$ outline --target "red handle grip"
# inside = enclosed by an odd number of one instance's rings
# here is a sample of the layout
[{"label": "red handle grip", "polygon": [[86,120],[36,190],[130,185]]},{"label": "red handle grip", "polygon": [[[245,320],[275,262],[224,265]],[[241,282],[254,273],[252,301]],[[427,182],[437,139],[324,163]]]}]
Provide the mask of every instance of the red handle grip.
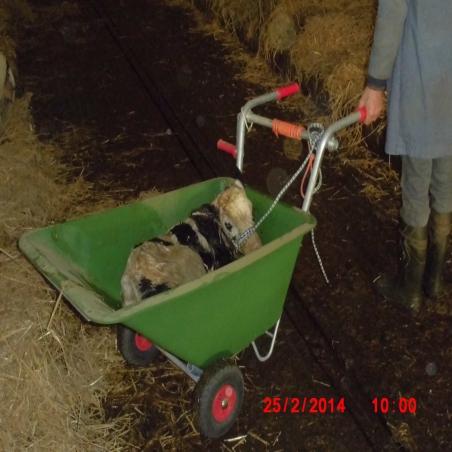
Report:
[{"label": "red handle grip", "polygon": [[360,107],[359,109],[358,107],[356,111],[360,113],[361,117],[360,115],[359,123],[364,122],[367,116],[367,111],[365,107]]},{"label": "red handle grip", "polygon": [[288,86],[280,88],[275,89],[278,93],[278,100],[280,100],[285,97],[295,94],[299,92],[299,84],[295,83]]},{"label": "red handle grip", "polygon": [[236,146],[221,139],[219,139],[217,143],[217,148],[220,150],[230,154],[235,158],[237,157],[237,151]]}]

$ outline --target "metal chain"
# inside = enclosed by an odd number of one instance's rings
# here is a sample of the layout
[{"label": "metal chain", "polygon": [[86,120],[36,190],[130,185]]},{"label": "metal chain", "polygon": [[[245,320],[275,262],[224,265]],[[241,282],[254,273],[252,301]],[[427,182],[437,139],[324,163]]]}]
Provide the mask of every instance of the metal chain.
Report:
[{"label": "metal chain", "polygon": [[314,234],[314,230],[311,230],[311,237],[314,250],[320,266],[321,270],[326,281],[329,285],[329,280],[328,278],[325,270],[319,253],[317,247],[315,243]]},{"label": "metal chain", "polygon": [[[323,137],[324,129],[323,125],[315,123],[308,126],[307,130],[309,138],[311,149],[316,149],[322,137]],[[329,280],[328,278],[315,242],[314,229],[311,232],[311,237],[313,246],[318,262],[324,277],[327,283],[329,284]],[[318,191],[321,186],[322,182],[322,173],[320,168],[319,173],[319,179],[317,184],[313,191],[313,194]],[[314,131],[312,129],[318,129]]]},{"label": "metal chain", "polygon": [[[248,240],[267,217],[274,208],[288,188],[294,181],[305,167],[311,157],[312,153],[316,150],[319,143],[323,136],[324,130],[323,124],[314,123],[309,125],[307,129],[309,145],[309,151],[308,155],[300,167],[287,183],[283,187],[268,210],[255,225],[244,232],[237,238],[232,241],[235,247],[240,250],[242,242]],[[314,239],[314,230],[311,231],[311,236],[314,249],[316,255],[323,274],[326,281],[329,282]],[[317,184],[313,191],[313,195],[321,187],[322,181],[322,174],[320,169]]]},{"label": "metal chain", "polygon": [[[298,176],[307,164],[312,154],[323,136],[324,129],[323,125],[316,123],[309,125],[307,129],[309,145],[309,154],[303,162],[301,166],[281,190],[270,207],[260,220],[255,225],[244,232],[232,242],[237,249],[240,249],[240,244],[250,238],[251,236],[274,208],[280,199],[289,187]],[[315,188],[314,193],[320,188],[322,180],[321,171],[319,173],[319,182]]]},{"label": "metal chain", "polygon": [[[311,151],[316,150],[318,145],[322,138],[324,133],[324,126],[318,123],[313,123],[308,126],[307,131],[309,139],[309,143]],[[313,189],[313,194],[318,191],[321,186],[322,180],[322,173],[320,168],[319,173],[317,186]],[[318,130],[312,130],[316,128]]]},{"label": "metal chain", "polygon": [[240,243],[250,238],[251,236],[270,213],[274,208],[280,199],[288,188],[308,163],[311,153],[310,153],[306,158],[300,167],[279,193],[270,207],[267,211],[256,224],[252,227],[248,229],[236,238],[233,242],[236,248],[240,249]]}]

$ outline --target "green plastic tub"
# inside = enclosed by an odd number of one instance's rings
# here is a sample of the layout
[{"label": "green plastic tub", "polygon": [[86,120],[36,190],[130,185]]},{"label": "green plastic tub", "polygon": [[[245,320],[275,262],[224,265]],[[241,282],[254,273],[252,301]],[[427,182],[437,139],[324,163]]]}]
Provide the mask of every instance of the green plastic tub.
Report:
[{"label": "green plastic tub", "polygon": [[[279,202],[258,231],[264,245],[261,249],[195,281],[124,308],[121,303],[120,282],[130,251],[135,245],[165,232],[188,215],[192,209],[210,201],[234,180],[226,178],[217,178],[158,196],[64,223],[30,231],[22,236],[19,242],[19,248],[37,268],[69,301],[87,320],[100,324],[123,324],[141,334],[159,347],[181,359],[203,369],[218,358],[228,358],[238,353],[275,324],[281,315],[288,288],[303,236],[316,226],[314,216]],[[254,190],[247,188],[247,193],[254,206],[256,221],[266,212],[273,200]]]}]

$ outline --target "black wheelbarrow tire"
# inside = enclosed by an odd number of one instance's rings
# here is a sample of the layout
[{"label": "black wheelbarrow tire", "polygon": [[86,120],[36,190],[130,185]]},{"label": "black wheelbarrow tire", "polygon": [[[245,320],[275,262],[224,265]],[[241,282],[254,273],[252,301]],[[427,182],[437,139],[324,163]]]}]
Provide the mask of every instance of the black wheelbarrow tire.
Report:
[{"label": "black wheelbarrow tire", "polygon": [[146,367],[155,359],[159,352],[157,347],[145,338],[135,331],[121,324],[117,324],[117,347],[126,362],[132,365],[142,367]]},{"label": "black wheelbarrow tire", "polygon": [[218,438],[225,434],[231,427],[237,418],[243,401],[244,391],[244,386],[243,377],[237,366],[233,364],[228,360],[221,359],[216,361],[206,369],[195,386],[193,397],[193,410],[195,425],[200,433],[209,438]]}]

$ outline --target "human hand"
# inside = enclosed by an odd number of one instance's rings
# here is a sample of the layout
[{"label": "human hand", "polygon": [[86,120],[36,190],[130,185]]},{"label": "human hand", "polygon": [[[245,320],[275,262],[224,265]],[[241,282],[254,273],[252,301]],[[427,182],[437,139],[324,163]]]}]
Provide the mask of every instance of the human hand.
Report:
[{"label": "human hand", "polygon": [[364,120],[364,124],[368,125],[375,121],[380,115],[383,109],[383,90],[376,90],[369,87],[366,87],[360,99],[358,105],[358,109],[363,107],[366,109],[367,113],[366,119]]}]

